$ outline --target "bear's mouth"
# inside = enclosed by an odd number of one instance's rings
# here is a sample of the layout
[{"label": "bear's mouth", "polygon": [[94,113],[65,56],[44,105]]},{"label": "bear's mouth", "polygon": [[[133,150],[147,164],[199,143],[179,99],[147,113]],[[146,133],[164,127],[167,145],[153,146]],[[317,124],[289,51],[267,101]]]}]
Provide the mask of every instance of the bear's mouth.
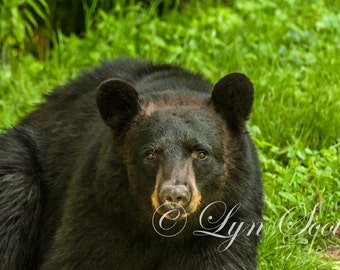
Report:
[{"label": "bear's mouth", "polygon": [[177,221],[181,220],[185,218],[190,214],[189,210],[181,205],[181,204],[173,202],[166,202],[161,205],[160,205],[154,210],[158,211],[156,212],[162,216],[161,218],[165,218],[170,220]]},{"label": "bear's mouth", "polygon": [[[198,208],[200,204],[201,200],[201,195],[195,186],[192,192],[180,192],[180,196],[178,196],[178,192],[182,190],[177,187],[173,188],[173,187],[168,191],[164,192],[165,188],[161,188],[161,190],[159,193],[157,187],[154,191],[151,197],[152,204],[156,213],[161,214],[161,218],[165,218],[170,220],[174,220],[178,221],[184,219],[189,215],[195,212]],[[171,191],[175,191],[176,196],[174,198],[174,193]]]}]

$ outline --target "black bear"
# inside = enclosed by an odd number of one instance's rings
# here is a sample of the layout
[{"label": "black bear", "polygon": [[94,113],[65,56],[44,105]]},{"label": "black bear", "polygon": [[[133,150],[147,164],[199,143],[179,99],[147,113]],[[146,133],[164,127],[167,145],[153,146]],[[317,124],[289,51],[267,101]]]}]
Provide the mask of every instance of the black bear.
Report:
[{"label": "black bear", "polygon": [[261,234],[263,201],[261,175],[256,150],[246,128],[246,122],[251,112],[254,96],[252,82],[242,73],[231,73],[213,85],[201,76],[172,65],[154,63],[138,59],[119,58],[114,61],[108,61],[47,95],[44,103],[0,137],[0,270],[39,269],[45,270],[100,269],[190,270],[257,269],[257,248]]}]

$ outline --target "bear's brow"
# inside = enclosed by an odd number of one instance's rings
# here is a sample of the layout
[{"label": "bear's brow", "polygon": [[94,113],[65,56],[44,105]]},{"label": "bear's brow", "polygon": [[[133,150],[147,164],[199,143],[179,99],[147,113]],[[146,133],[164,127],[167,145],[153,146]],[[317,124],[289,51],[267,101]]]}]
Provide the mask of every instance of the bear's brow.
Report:
[{"label": "bear's brow", "polygon": [[156,151],[160,151],[161,149],[161,145],[159,143],[155,143],[152,142],[148,143],[142,146],[141,148],[141,152],[142,154],[148,151],[152,150]]},{"label": "bear's brow", "polygon": [[200,141],[196,138],[192,138],[187,140],[184,142],[185,147],[189,149],[190,150],[205,150],[209,152],[213,151],[212,150],[211,146],[209,144],[204,141],[200,140]]}]

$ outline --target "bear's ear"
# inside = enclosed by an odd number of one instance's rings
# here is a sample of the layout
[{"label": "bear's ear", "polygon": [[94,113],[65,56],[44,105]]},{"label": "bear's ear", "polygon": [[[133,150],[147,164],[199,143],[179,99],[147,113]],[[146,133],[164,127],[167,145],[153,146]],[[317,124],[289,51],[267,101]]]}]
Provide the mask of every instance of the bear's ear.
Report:
[{"label": "bear's ear", "polygon": [[245,122],[248,118],[251,111],[254,98],[254,91],[253,86],[249,78],[245,75],[241,73],[232,73],[227,75],[218,81],[213,88],[211,100],[213,104],[215,109],[226,121],[229,128],[233,131],[237,133],[243,131],[245,126]]},{"label": "bear's ear", "polygon": [[118,79],[108,79],[100,84],[97,91],[97,95],[96,100],[99,111],[104,122],[116,132],[119,133],[129,124],[133,117],[139,113],[140,108],[138,94],[132,85],[122,80]]}]

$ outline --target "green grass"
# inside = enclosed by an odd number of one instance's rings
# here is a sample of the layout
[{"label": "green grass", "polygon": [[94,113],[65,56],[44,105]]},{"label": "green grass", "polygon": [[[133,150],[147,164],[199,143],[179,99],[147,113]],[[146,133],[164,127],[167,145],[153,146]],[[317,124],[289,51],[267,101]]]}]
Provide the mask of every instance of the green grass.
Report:
[{"label": "green grass", "polygon": [[28,54],[20,54],[8,64],[0,65],[0,127],[6,128],[14,124],[42,100],[41,95],[78,74],[80,70],[96,64],[101,60],[121,55],[149,58],[159,62],[177,63],[193,71],[200,72],[213,81],[230,72],[237,71],[246,73],[253,81],[256,93],[256,99],[249,127],[259,151],[263,171],[266,194],[265,227],[259,257],[260,269],[331,269],[332,261],[322,258],[329,247],[340,247],[339,235],[322,235],[321,230],[292,235],[284,235],[280,230],[280,220],[287,210],[299,206],[290,216],[295,228],[302,228],[313,209],[316,204],[321,205],[313,220],[313,224],[325,225],[329,223],[335,225],[340,221],[340,89],[339,84],[340,56],[340,8],[336,1],[262,0],[240,0],[229,6],[198,5],[186,6],[182,12],[170,11],[159,17],[152,8],[146,9],[137,4],[124,8],[118,5],[110,14],[100,11],[95,17],[89,16],[87,22],[88,28],[82,40],[75,36],[67,37],[60,36],[60,41],[49,51],[45,61],[40,62]]}]

